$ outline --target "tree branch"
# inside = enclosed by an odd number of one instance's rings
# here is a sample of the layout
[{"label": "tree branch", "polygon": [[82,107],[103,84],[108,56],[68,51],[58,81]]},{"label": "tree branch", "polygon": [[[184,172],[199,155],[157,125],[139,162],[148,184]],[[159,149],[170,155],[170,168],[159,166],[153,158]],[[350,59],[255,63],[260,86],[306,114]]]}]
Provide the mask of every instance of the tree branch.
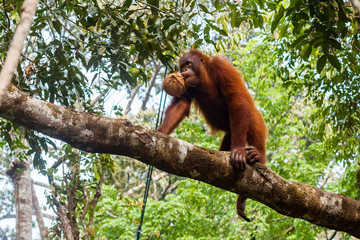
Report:
[{"label": "tree branch", "polygon": [[317,225],[340,231],[346,232],[356,237],[360,237],[360,202],[344,195],[326,192],[318,188],[304,184],[286,180],[275,173],[265,166],[258,164],[248,167],[242,172],[235,172],[229,162],[229,153],[202,148],[157,132],[153,130],[148,130],[138,126],[133,126],[129,120],[123,119],[112,119],[94,114],[80,112],[36,99],[27,95],[11,85],[0,108],[0,117],[7,119],[68,143],[75,147],[85,151],[123,155],[135,158],[145,163],[172,174],[198,180],[235,193],[240,193],[244,196],[260,202],[285,215],[306,220]]},{"label": "tree branch", "polygon": [[360,4],[358,0],[350,0],[351,4],[355,9],[358,13],[359,15],[360,13]]},{"label": "tree branch", "polygon": [[[124,193],[124,196],[130,196],[134,194],[134,192],[138,191],[139,189],[143,189],[145,186],[145,182],[143,182],[137,186],[134,187],[130,189]],[[155,176],[155,177],[152,178],[152,182],[153,182],[157,183],[156,182],[164,177],[165,177],[169,175],[168,173],[160,173],[160,174]]]},{"label": "tree branch", "polygon": [[12,79],[15,71],[19,62],[20,56],[26,39],[32,23],[33,18],[35,14],[39,0],[25,0],[23,4],[22,8],[20,12],[20,21],[16,29],[9,49],[3,66],[0,75],[0,103],[1,105],[2,98]]},{"label": "tree branch", "polygon": [[47,229],[45,226],[41,209],[37,197],[34,187],[34,183],[32,183],[32,197],[33,207],[37,220],[40,232],[41,240],[45,240],[49,239],[47,238],[48,232],[47,234]]},{"label": "tree branch", "polygon": [[130,112],[131,108],[131,105],[135,97],[139,90],[142,85],[140,82],[133,90],[130,97],[127,105],[124,112],[124,115],[126,115]]}]

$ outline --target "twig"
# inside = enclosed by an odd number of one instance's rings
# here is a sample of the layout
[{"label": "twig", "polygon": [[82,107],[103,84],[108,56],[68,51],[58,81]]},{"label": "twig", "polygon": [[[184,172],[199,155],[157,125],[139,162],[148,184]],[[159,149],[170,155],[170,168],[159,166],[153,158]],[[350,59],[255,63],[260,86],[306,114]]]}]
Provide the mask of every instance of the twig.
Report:
[{"label": "twig", "polygon": [[336,237],[337,232],[336,229],[329,239],[330,240],[334,239],[335,235]]},{"label": "twig", "polygon": [[330,177],[331,171],[331,167],[330,169],[331,165],[335,162],[334,161],[330,161],[330,163],[328,165],[327,171],[324,177],[323,183],[318,187],[321,189],[325,186],[325,185]]},{"label": "twig", "polygon": [[50,185],[47,184],[42,182],[37,181],[33,181],[33,184],[36,185],[47,188],[50,188]]},{"label": "twig", "polygon": [[94,104],[101,99],[112,87],[112,85],[109,85],[106,89],[95,98],[90,102],[90,106],[96,105]]},{"label": "twig", "polygon": [[82,225],[82,226],[84,230],[85,239],[87,240],[89,239],[89,235],[88,234],[87,229],[84,218],[85,218],[85,217],[89,202],[89,200],[86,188],[85,181],[82,181],[83,186],[83,190],[85,199],[85,205],[82,213],[80,217],[80,218]]},{"label": "twig", "polygon": [[135,97],[139,90],[142,85],[140,82],[133,90],[128,102],[128,103],[125,109],[124,113],[125,117],[129,112],[131,109],[131,105]]},{"label": "twig", "polygon": [[292,226],[291,226],[287,229],[285,231],[286,235],[287,234],[292,231],[293,231],[295,227],[294,226],[293,224]]},{"label": "twig", "polygon": [[32,23],[33,18],[35,14],[39,0],[25,0],[22,7],[20,14],[20,21],[15,31],[13,38],[11,42],[10,47],[0,74],[0,104],[5,93],[12,79],[19,62],[20,56],[26,39]]},{"label": "twig", "polygon": [[270,131],[269,129],[269,135],[274,131],[276,127],[280,122],[289,112],[289,110],[284,113],[283,114],[280,118],[274,125],[271,129]]},{"label": "twig", "polygon": [[73,32],[69,30],[57,17],[53,12],[51,8],[49,6],[46,1],[43,1],[45,4],[47,8],[51,13],[53,16],[62,26],[67,32],[80,42],[84,42],[83,41],[72,33]]},{"label": "twig", "polygon": [[105,169],[106,168],[102,167],[101,175],[100,178],[99,183],[97,187],[96,192],[90,204],[91,209],[93,210],[93,214],[90,214],[89,219],[89,227],[91,227],[92,228],[94,220],[95,207],[101,196],[101,188],[104,181]]},{"label": "twig", "polygon": [[4,231],[0,226],[1,233],[2,231],[2,235],[4,239],[5,240],[7,240],[8,239],[5,232]]},{"label": "twig", "polygon": [[3,8],[5,17],[7,20],[8,26],[6,27],[10,28],[10,20],[7,14],[6,9],[5,0],[3,0]]},{"label": "twig", "polygon": [[[59,216],[63,231],[64,231],[65,238],[68,240],[72,240],[74,239],[73,235],[72,230],[69,219],[67,216],[65,207],[59,203],[54,194],[53,195],[50,199],[53,201],[57,208],[56,214]],[[71,219],[71,216],[70,217]]]},{"label": "twig", "polygon": [[137,0],[136,2],[140,4],[142,4],[151,8],[153,8],[159,11],[159,12],[163,12],[161,13],[167,14],[168,12],[161,9],[151,4]]},{"label": "twig", "polygon": [[[124,196],[129,196],[133,194],[138,190],[145,187],[145,183],[144,182],[135,187],[131,189],[124,193]],[[156,182],[163,177],[165,177],[169,175],[168,173],[164,172],[152,178],[152,181],[155,182]]]},{"label": "twig", "polygon": [[114,218],[119,218],[119,217],[114,215],[110,212],[105,209],[104,211],[111,217]]}]

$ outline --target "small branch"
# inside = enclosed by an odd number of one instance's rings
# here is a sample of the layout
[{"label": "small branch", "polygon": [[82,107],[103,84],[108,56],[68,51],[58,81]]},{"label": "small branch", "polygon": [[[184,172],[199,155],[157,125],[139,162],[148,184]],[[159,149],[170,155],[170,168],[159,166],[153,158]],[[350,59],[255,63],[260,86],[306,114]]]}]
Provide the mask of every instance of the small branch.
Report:
[{"label": "small branch", "polygon": [[337,231],[335,230],[333,234],[330,236],[329,240],[330,240],[334,239],[335,235],[336,237]]},{"label": "small branch", "polygon": [[10,20],[8,16],[6,11],[6,7],[5,2],[6,4],[5,0],[3,0],[3,8],[5,17],[7,20],[7,25],[8,23],[7,27],[10,28]]},{"label": "small branch", "polygon": [[[49,184],[55,188],[57,190],[62,190],[62,188],[57,184],[53,181],[53,176],[49,174],[48,177]],[[59,157],[55,163],[53,163],[53,165],[49,168],[57,169],[64,161],[65,160],[64,157],[60,157],[60,159]]]},{"label": "small branch", "polygon": [[133,90],[128,102],[128,103],[125,109],[124,114],[125,115],[127,115],[131,109],[131,105],[135,97],[139,90],[142,85],[140,82]]},{"label": "small branch", "polygon": [[2,216],[0,216],[0,221],[5,219],[9,219],[16,218],[16,215],[14,214],[6,214]]},{"label": "small branch", "polygon": [[47,8],[51,13],[55,19],[59,22],[66,31],[76,39],[78,40],[76,41],[82,42],[83,42],[83,41],[72,33],[72,31],[71,31],[57,18],[56,14],[54,14],[52,10],[49,6],[46,1],[43,1],[45,4]]},{"label": "small branch", "polygon": [[323,183],[318,187],[321,189],[324,187],[331,175],[331,165],[333,165],[334,161],[330,161],[330,164],[329,162],[328,167],[325,175],[324,178]]},{"label": "small branch", "polygon": [[46,188],[50,188],[50,185],[47,184],[42,182],[37,181],[33,181],[33,184],[39,186]]},{"label": "small branch", "polygon": [[287,234],[292,231],[293,231],[295,227],[294,226],[293,224],[292,226],[291,226],[287,229],[285,231],[286,235]]},{"label": "small branch", "polygon": [[119,217],[114,215],[110,212],[105,209],[104,211],[111,217],[114,218],[119,218]]},{"label": "small branch", "polygon": [[80,218],[82,225],[84,231],[85,239],[88,240],[90,239],[88,233],[87,228],[85,222],[85,217],[89,202],[89,200],[86,188],[85,181],[82,181],[83,187],[83,191],[85,199],[85,205],[82,213],[80,217]]},{"label": "small branch", "polygon": [[163,14],[167,14],[168,12],[161,9],[151,4],[137,0],[136,1],[137,3],[142,4],[149,7],[150,9],[153,8],[159,11],[160,12],[165,13]]},{"label": "small branch", "polygon": [[51,220],[56,220],[59,219],[55,216],[50,214],[44,213],[42,213],[43,217],[47,218]]},{"label": "small branch", "polygon": [[[128,191],[124,193],[124,196],[130,196],[134,194],[134,192],[139,191],[137,190],[141,189],[145,187],[145,182],[142,183],[137,186],[133,188],[128,190]],[[162,178],[168,176],[169,174],[165,172],[164,172],[152,178],[152,180],[154,183],[161,179]]]},{"label": "small branch", "polygon": [[96,205],[99,200],[101,196],[101,188],[104,181],[105,169],[103,166],[102,169],[100,179],[97,187],[96,192],[90,204],[90,206],[92,210],[92,214],[89,214],[89,228],[93,228],[94,218],[95,209]]},{"label": "small branch", "polygon": [[112,87],[112,85],[109,85],[105,90],[96,97],[90,102],[90,106],[94,106],[96,102],[97,102],[109,91]]},{"label": "small branch", "polygon": [[34,186],[32,183],[32,193],[33,209],[34,209],[38,224],[40,232],[41,240],[46,240],[49,239],[45,236],[47,236],[47,229],[45,226],[43,218],[42,211],[41,211],[37,196],[36,195],[35,188],[34,190]]},{"label": "small branch", "polygon": [[57,212],[56,212],[60,219],[60,220],[65,237],[66,240],[74,240],[73,233],[72,235],[72,230],[69,219],[67,216],[65,207],[58,202],[55,197],[55,195],[53,195],[51,199],[55,204],[57,208]]},{"label": "small branch", "polygon": [[278,120],[271,129],[270,131],[269,129],[269,135],[271,135],[271,134],[275,129],[276,127],[280,122],[289,112],[289,110],[284,113],[283,114],[280,118],[279,120],[278,118]]},{"label": "small branch", "polygon": [[12,40],[3,66],[0,75],[0,104],[5,93],[12,79],[19,62],[20,56],[26,39],[32,23],[33,18],[35,14],[39,0],[25,0],[22,7],[20,14],[20,21],[16,29]]},{"label": "small branch", "polygon": [[[0,216],[0,221],[5,219],[9,219],[16,218],[16,215],[14,214],[5,214],[7,215]],[[42,213],[43,217],[47,218],[51,220],[57,220],[57,217],[50,214],[44,213]],[[36,214],[34,213],[31,215],[36,216]]]},{"label": "small branch", "polygon": [[160,198],[158,199],[160,200],[164,200],[167,195],[174,192],[178,187],[180,185],[178,184],[171,186],[170,183],[165,191],[164,190]]},{"label": "small branch", "polygon": [[8,240],[8,239],[5,232],[4,231],[0,226],[0,231],[2,232],[3,240]]}]

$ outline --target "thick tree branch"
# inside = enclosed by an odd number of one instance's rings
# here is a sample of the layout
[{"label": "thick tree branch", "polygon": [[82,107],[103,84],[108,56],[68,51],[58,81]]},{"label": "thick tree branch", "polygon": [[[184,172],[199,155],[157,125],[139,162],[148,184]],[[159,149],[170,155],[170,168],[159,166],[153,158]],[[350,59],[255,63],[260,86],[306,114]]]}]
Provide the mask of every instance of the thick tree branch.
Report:
[{"label": "thick tree branch", "polygon": [[11,86],[8,91],[0,108],[0,116],[9,120],[28,127],[47,135],[64,141],[84,151],[125,155],[139,160],[169,173],[194,179],[204,182],[231,192],[238,193],[262,203],[282,214],[293,217],[304,219],[320,226],[345,232],[360,238],[360,202],[343,195],[326,192],[318,188],[304,184],[286,180],[273,172],[267,167],[257,164],[252,167],[247,167],[245,171],[239,173],[234,171],[229,162],[229,153],[205,149],[154,131],[137,126],[133,126],[130,121],[123,119],[112,119],[93,114],[80,112],[67,108],[54,105],[31,97]]},{"label": "thick tree branch", "polygon": [[26,39],[32,23],[33,17],[35,14],[39,0],[25,0],[20,13],[20,21],[16,29],[9,49],[3,66],[0,75],[0,103],[1,105],[2,98],[5,92],[9,85],[19,62],[20,56]]}]

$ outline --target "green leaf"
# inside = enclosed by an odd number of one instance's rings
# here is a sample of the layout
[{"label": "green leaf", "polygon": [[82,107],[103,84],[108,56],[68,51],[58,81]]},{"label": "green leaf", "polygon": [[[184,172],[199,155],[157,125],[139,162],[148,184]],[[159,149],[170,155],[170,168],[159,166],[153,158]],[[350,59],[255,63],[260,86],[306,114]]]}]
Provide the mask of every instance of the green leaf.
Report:
[{"label": "green leaf", "polygon": [[203,11],[210,14],[210,13],[206,7],[202,4],[198,4],[198,5],[202,10]]},{"label": "green leaf", "polygon": [[8,132],[4,132],[3,134],[5,138],[5,139],[10,146],[12,146],[13,141],[12,140]]},{"label": "green leaf", "polygon": [[308,44],[309,45],[305,45],[302,51],[302,55],[303,59],[307,60],[309,57],[312,51],[312,45]]},{"label": "green leaf", "polygon": [[129,8],[132,3],[132,0],[126,0],[123,4],[123,6],[121,7],[128,8]]},{"label": "green leaf", "polygon": [[323,69],[326,63],[327,56],[325,55],[323,55],[318,59],[317,64],[317,72],[320,73],[321,73],[321,72]]},{"label": "green leaf", "polygon": [[192,44],[192,48],[196,48],[195,49],[200,47],[200,46],[203,41],[203,39],[199,39],[197,40]]},{"label": "green leaf", "polygon": [[6,128],[7,132],[10,132],[11,128],[12,128],[12,124],[9,122],[6,123]]},{"label": "green leaf", "polygon": [[225,30],[221,29],[218,27],[212,24],[211,23],[211,28],[215,30],[220,33],[220,34],[224,36],[228,36],[227,32]]},{"label": "green leaf", "polygon": [[204,38],[207,43],[210,39],[209,33],[210,29],[211,28],[207,25],[204,29]]},{"label": "green leaf", "polygon": [[341,66],[340,62],[337,58],[336,56],[332,55],[328,55],[328,59],[332,66],[334,67],[339,71],[341,70]]},{"label": "green leaf", "polygon": [[282,5],[279,10],[275,16],[274,20],[271,25],[271,32],[274,32],[277,27],[278,26],[281,19],[282,18],[284,17],[285,8]]},{"label": "green leaf", "polygon": [[156,19],[158,16],[159,0],[147,0],[148,4],[150,4],[151,12],[152,12],[152,16]]},{"label": "green leaf", "polygon": [[308,34],[304,34],[300,36],[292,43],[291,47],[293,48],[295,47],[305,40],[308,36]]},{"label": "green leaf", "polygon": [[230,14],[231,27],[233,28],[238,27],[237,24],[238,15],[236,9],[233,9]]},{"label": "green leaf", "polygon": [[43,149],[46,153],[48,152],[48,148],[46,138],[40,138],[39,141]]},{"label": "green leaf", "polygon": [[334,39],[333,38],[329,38],[328,40],[332,46],[340,50],[342,48],[340,43]]},{"label": "green leaf", "polygon": [[62,26],[60,22],[56,20],[57,21],[53,21],[53,25],[56,31],[60,36],[61,34],[61,32]]}]

